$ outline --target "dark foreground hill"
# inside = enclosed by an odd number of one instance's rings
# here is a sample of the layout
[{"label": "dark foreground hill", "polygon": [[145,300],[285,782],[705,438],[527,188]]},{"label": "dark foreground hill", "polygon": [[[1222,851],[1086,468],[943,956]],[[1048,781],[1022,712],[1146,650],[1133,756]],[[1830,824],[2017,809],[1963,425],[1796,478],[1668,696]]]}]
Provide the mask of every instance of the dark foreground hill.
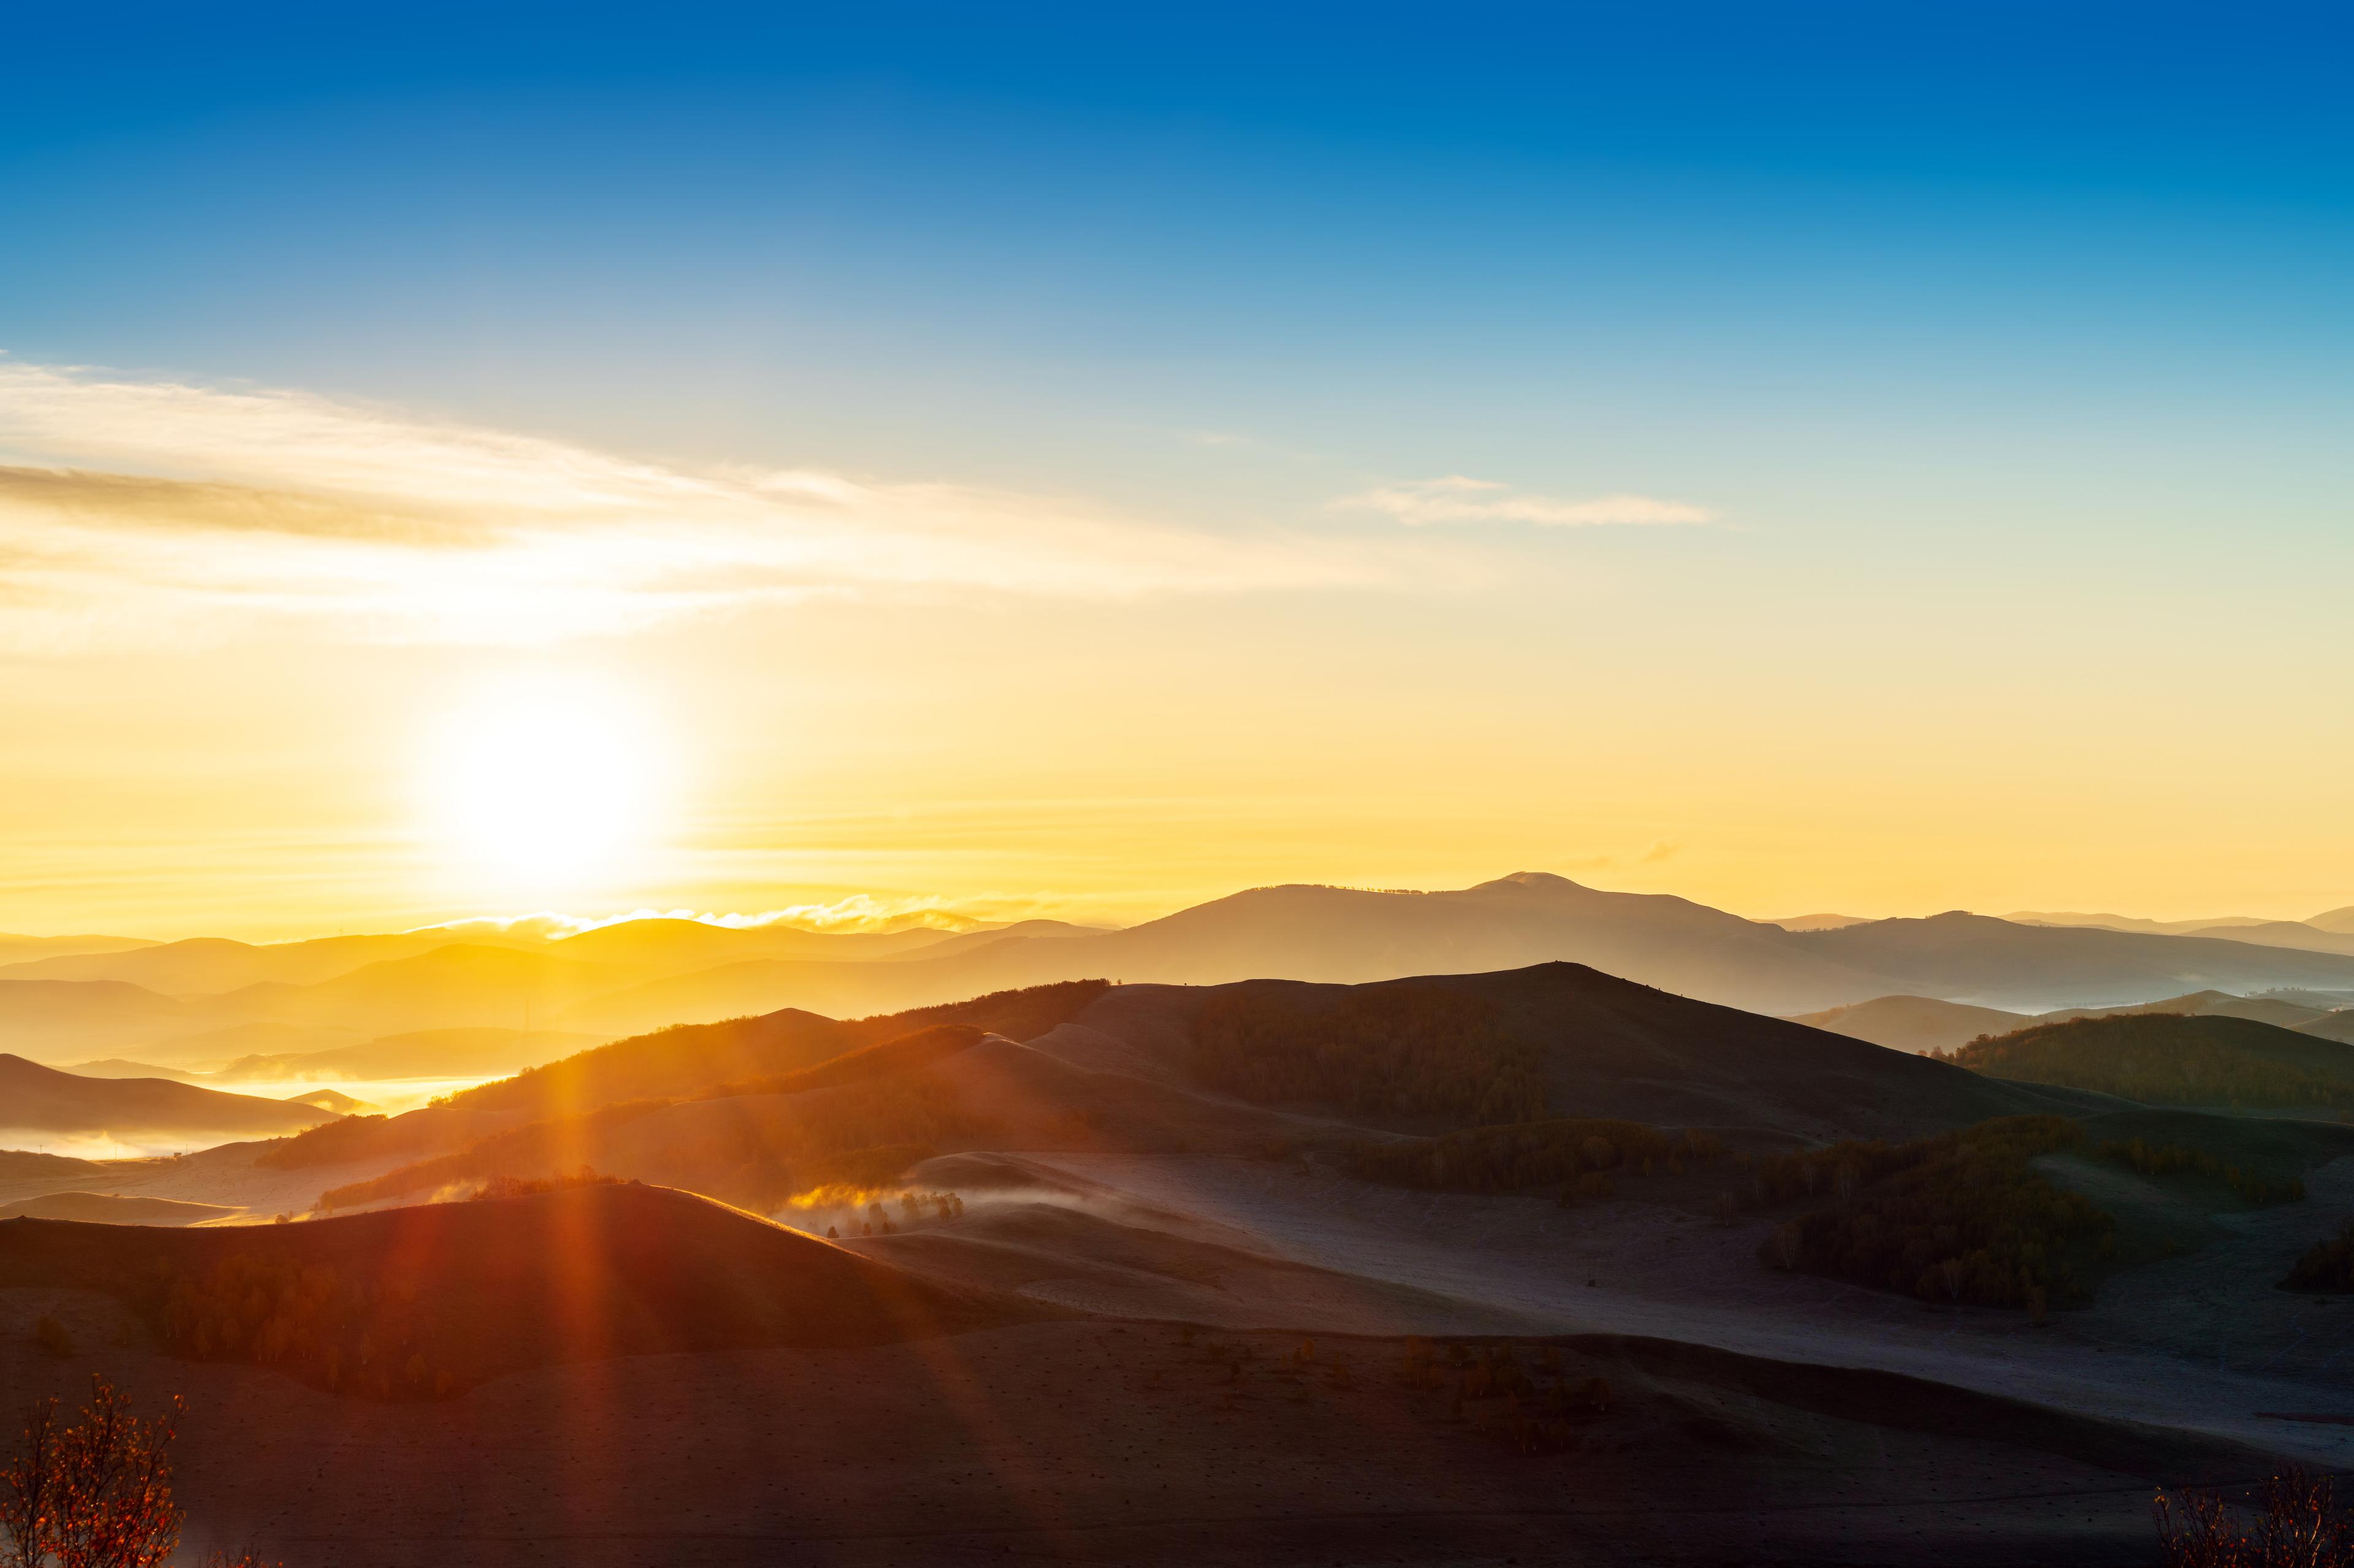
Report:
[{"label": "dark foreground hill", "polygon": [[1947,1059],[1978,1073],[2112,1094],[2152,1105],[2318,1109],[2354,1107],[2354,1046],[2244,1018],[2126,1013],[2039,1025],[1962,1046]]},{"label": "dark foreground hill", "polygon": [[222,1092],[159,1078],[89,1078],[59,1071],[12,1055],[0,1054],[0,1128],[15,1133],[227,1139],[281,1135],[335,1119],[332,1114],[306,1105]]},{"label": "dark foreground hill", "polygon": [[870,1346],[1024,1320],[1037,1312],[917,1279],[897,1269],[689,1193],[625,1183],[598,1184],[261,1228],[166,1230],[23,1218],[0,1222],[0,1285],[98,1290],[129,1302],[178,1354],[272,1365],[316,1386],[376,1397],[437,1397],[525,1367],[624,1355],[790,1346]]}]

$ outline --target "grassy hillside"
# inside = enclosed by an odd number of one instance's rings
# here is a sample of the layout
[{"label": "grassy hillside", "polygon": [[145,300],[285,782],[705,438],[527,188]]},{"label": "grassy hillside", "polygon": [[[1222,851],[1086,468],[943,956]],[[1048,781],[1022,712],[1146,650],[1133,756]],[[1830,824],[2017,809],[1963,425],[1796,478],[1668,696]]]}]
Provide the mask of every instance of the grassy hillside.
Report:
[{"label": "grassy hillside", "polygon": [[487,1135],[532,1124],[578,1118],[605,1107],[692,1097],[730,1084],[751,1084],[809,1068],[854,1050],[938,1025],[960,1024],[1021,1040],[1044,1033],[1079,1011],[1107,989],[1105,981],[1083,980],[847,1022],[793,1010],[725,1023],[679,1026],[597,1047],[397,1118],[356,1118],[266,1152],[260,1162],[278,1169],[297,1169],[458,1150]]},{"label": "grassy hillside", "polygon": [[475,1185],[495,1179],[593,1168],[696,1191],[766,1213],[816,1189],[888,1187],[911,1167],[936,1155],[987,1149],[1102,1152],[1257,1152],[1292,1136],[1293,1124],[1276,1115],[1208,1101],[1171,1086],[1088,1071],[969,1026],[946,1024],[867,1048],[793,1075],[723,1086],[680,1099],[633,1101],[492,1132],[456,1149],[321,1194],[323,1208],[351,1207]]},{"label": "grassy hillside", "polygon": [[274,1366],[313,1386],[371,1398],[433,1398],[531,1366],[603,1357],[758,1347],[871,1345],[1016,1321],[1038,1312],[931,1284],[709,1201],[664,1189],[601,1183],[517,1196],[422,1206],[286,1225],[202,1230],[137,1229],[28,1219],[0,1225],[0,1284],[101,1290],[133,1304],[178,1354]]},{"label": "grassy hillside", "polygon": [[2094,1090],[2154,1105],[2327,1109],[2354,1107],[2354,1047],[2248,1019],[2127,1013],[2039,1025],[1968,1044],[1940,1058],[1990,1076]]}]

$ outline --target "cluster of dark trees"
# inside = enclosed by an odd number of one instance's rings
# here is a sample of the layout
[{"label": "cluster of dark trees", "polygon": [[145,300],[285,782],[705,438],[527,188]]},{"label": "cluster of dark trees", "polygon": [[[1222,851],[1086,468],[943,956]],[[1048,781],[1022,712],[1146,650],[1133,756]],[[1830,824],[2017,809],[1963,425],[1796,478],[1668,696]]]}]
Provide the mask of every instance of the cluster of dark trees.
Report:
[{"label": "cluster of dark trees", "polygon": [[1277,992],[1245,991],[1220,993],[1206,1005],[1196,1030],[1193,1065],[1204,1082],[1240,1097],[1266,1104],[1331,1104],[1363,1114],[1429,1117],[1469,1127],[1539,1119],[1547,1108],[1539,1051],[1504,1030],[1500,1008],[1483,999],[1432,986],[1386,986],[1374,991],[1351,991],[1331,1005],[1305,1007]]},{"label": "cluster of dark trees", "polygon": [[1951,1133],[1902,1144],[1849,1142],[1763,1161],[1755,1168],[1755,1195],[1766,1202],[1828,1193],[1836,1202],[1780,1225],[1763,1245],[1767,1263],[1938,1301],[2031,1308],[2081,1300],[2089,1294],[2077,1270],[2086,1258],[2114,1248],[2112,1218],[2078,1194],[2063,1192],[2032,1170],[2034,1157],[2082,1146],[2084,1135],[2076,1123],[2056,1116],[1999,1118]]},{"label": "cluster of dark trees", "polygon": [[1473,1346],[1456,1342],[1440,1353],[1426,1340],[1409,1339],[1402,1379],[1415,1388],[1443,1389],[1453,1382],[1446,1407],[1447,1419],[1465,1422],[1520,1453],[1553,1452],[1577,1444],[1583,1427],[1611,1410],[1616,1397],[1606,1377],[1576,1374],[1565,1366],[1558,1347],[1544,1344],[1532,1349],[1509,1341]]},{"label": "cluster of dark trees", "polygon": [[[863,1218],[847,1222],[857,1235],[889,1235],[898,1231],[948,1224],[962,1217],[966,1209],[960,1195],[952,1192],[909,1190],[897,1193],[898,1221],[892,1220],[889,1205],[879,1195],[865,1203]],[[798,1200],[811,1207],[840,1206],[854,1208],[858,1194],[836,1189],[821,1189]],[[825,1234],[828,1240],[843,1239],[840,1225],[828,1225]]]},{"label": "cluster of dark trees", "polygon": [[2299,1256],[2282,1283],[2283,1288],[2321,1291],[2354,1291],[2354,1220],[2348,1220],[2335,1236],[2322,1239]]},{"label": "cluster of dark trees", "polygon": [[2326,1057],[2301,1062],[2283,1056],[2329,1051],[2328,1042],[2312,1041],[2273,1026],[2236,1018],[2168,1014],[2133,1014],[2080,1019],[2030,1027],[1999,1037],[1981,1036],[1952,1052],[1931,1052],[1933,1056],[1986,1075],[2100,1091],[2154,1105],[2289,1107],[2307,1106],[2354,1107],[2354,1074],[2327,1071]]},{"label": "cluster of dark trees", "polygon": [[585,1164],[573,1172],[541,1178],[521,1178],[510,1175],[493,1176],[470,1195],[476,1201],[505,1199],[543,1194],[588,1186],[620,1184],[622,1178],[601,1175]]},{"label": "cluster of dark trees", "polygon": [[452,1379],[425,1358],[415,1283],[395,1278],[373,1282],[355,1280],[330,1263],[303,1264],[239,1252],[222,1258],[208,1272],[167,1271],[159,1277],[157,1324],[166,1348],[193,1358],[280,1365],[333,1391],[346,1389],[384,1398],[447,1397]]},{"label": "cluster of dark trees", "polygon": [[1719,1139],[1696,1130],[1671,1132],[1640,1123],[1591,1118],[1559,1118],[1462,1130],[1434,1138],[1359,1145],[1344,1155],[1345,1170],[1357,1179],[1424,1189],[1477,1192],[1516,1192],[1557,1185],[1569,1196],[1576,1196],[1582,1181],[1592,1193],[1613,1173],[1681,1172],[1688,1165],[1713,1162],[1726,1152]]},{"label": "cluster of dark trees", "polygon": [[2128,1141],[2106,1140],[2097,1150],[2098,1158],[2155,1178],[2190,1174],[2221,1181],[2245,1202],[2263,1207],[2300,1201],[2306,1195],[2303,1182],[2296,1178],[2271,1178],[2225,1163],[2211,1154],[2174,1145],[2152,1145],[2138,1138]]}]

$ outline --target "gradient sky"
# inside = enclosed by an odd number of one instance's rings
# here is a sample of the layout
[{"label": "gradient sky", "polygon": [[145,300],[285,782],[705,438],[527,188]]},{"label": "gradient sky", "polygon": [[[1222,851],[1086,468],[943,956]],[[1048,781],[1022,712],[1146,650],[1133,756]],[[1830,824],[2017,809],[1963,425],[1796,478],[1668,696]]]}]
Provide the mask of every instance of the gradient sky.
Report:
[{"label": "gradient sky", "polygon": [[[2052,908],[2297,916],[2354,901],[2354,28],[2341,8],[2168,5],[721,8],[47,6],[11,16],[0,161],[0,929],[275,936],[542,908],[758,911],[866,897],[1126,918],[1274,880],[1442,886],[1531,867],[1766,914]],[[597,830],[578,857],[511,863],[463,782],[504,745],[530,754],[517,787]]]}]

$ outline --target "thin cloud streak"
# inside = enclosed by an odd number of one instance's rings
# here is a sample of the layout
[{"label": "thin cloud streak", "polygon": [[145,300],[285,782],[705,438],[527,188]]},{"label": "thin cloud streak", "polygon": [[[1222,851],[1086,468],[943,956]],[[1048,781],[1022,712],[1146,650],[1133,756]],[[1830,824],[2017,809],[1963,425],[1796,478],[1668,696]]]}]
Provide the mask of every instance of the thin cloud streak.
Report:
[{"label": "thin cloud streak", "polygon": [[1709,524],[1718,520],[1718,514],[1707,508],[1636,494],[1613,494],[1583,501],[1568,501],[1516,489],[1501,482],[1450,475],[1428,480],[1400,482],[1374,487],[1335,501],[1335,509],[1379,512],[1408,525],[1512,523],[1551,527]]},{"label": "thin cloud streak", "polygon": [[880,482],[810,470],[684,471],[542,439],[424,419],[296,391],[224,389],[0,361],[0,644],[26,648],[228,633],[264,620],[311,622],[346,638],[391,641],[533,642],[636,629],[671,620],[829,595],[986,593],[1069,599],[1385,588],[1479,581],[1477,562],[1380,541],[1313,535],[1236,537],[1122,519],[1074,501],[946,483]]}]

